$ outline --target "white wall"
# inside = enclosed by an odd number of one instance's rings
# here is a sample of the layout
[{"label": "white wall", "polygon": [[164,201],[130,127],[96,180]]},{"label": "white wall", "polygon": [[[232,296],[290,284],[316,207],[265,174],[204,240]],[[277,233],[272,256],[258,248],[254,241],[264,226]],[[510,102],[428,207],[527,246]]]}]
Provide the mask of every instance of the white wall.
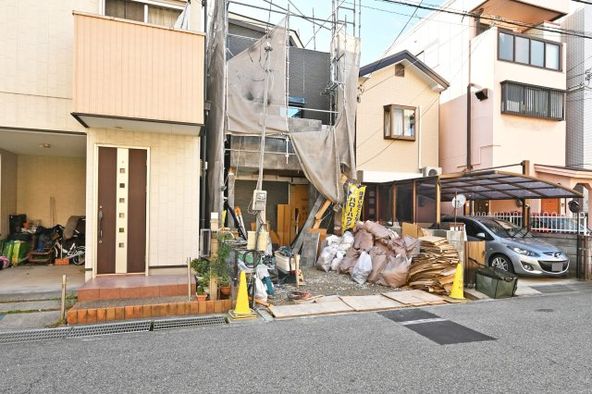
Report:
[{"label": "white wall", "polygon": [[72,10],[98,13],[101,0],[58,0],[48,1],[26,0],[1,0],[0,5],[0,47],[2,51],[0,58],[0,126],[57,130],[83,131],[83,127],[70,116],[72,97],[74,24]]},{"label": "white wall", "polygon": [[28,220],[37,221],[44,227],[51,227],[57,224],[66,225],[68,218],[73,215],[80,216],[85,215],[85,179],[86,167],[84,158],[28,155],[18,155],[17,160],[18,164],[16,173],[17,191],[17,212],[27,214]]},{"label": "white wall", "polygon": [[[148,264],[152,267],[178,266],[185,263],[187,257],[196,257],[198,252],[199,226],[199,179],[200,175],[199,164],[199,137],[137,132],[124,130],[88,129],[87,152],[87,198],[86,202],[87,218],[87,239],[93,239],[96,235],[96,171],[98,167],[96,155],[97,145],[105,145],[141,148],[149,148],[150,161],[149,166],[149,239]],[[95,260],[95,248],[92,242],[87,242],[86,259],[86,268],[92,268]],[[150,270],[151,274],[165,273],[163,269]],[[87,280],[90,275],[87,271]]]}]

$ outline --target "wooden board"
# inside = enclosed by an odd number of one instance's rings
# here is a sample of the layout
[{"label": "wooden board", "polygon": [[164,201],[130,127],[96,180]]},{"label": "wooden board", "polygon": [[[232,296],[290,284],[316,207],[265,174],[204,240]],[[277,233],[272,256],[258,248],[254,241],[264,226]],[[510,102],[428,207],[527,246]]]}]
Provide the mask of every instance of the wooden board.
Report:
[{"label": "wooden board", "polygon": [[421,290],[408,290],[404,291],[396,291],[385,293],[383,293],[384,296],[394,300],[407,306],[416,306],[431,305],[444,304],[445,302],[441,297],[425,292]]},{"label": "wooden board", "polygon": [[311,228],[315,219],[315,215],[318,211],[325,199],[320,193],[316,200],[302,229],[298,236],[294,242],[293,253],[299,253],[302,246],[303,239],[305,234],[307,230]]},{"label": "wooden board", "polygon": [[318,255],[319,246],[320,242],[320,232],[308,232],[304,235],[300,261],[302,267],[312,267],[316,262]]},{"label": "wooden board", "polygon": [[485,265],[485,241],[466,241],[465,244],[465,258],[464,282],[465,286],[468,285],[474,285],[476,282],[476,270]]},{"label": "wooden board", "polygon": [[353,312],[352,308],[342,301],[336,301],[313,303],[273,306],[269,307],[269,310],[276,319],[300,317],[305,316],[320,315],[340,313]]},{"label": "wooden board", "polygon": [[356,311],[371,311],[384,310],[395,309],[400,308],[406,306],[396,301],[381,295],[370,295],[366,296],[341,296],[340,299]]},{"label": "wooden board", "polygon": [[410,236],[414,238],[419,238],[424,236],[425,234],[423,230],[419,225],[410,223],[403,222],[402,225],[402,235],[405,236]]},{"label": "wooden board", "polygon": [[289,235],[290,237],[290,208],[288,204],[277,204],[277,234],[279,239],[279,243],[282,247],[290,244]]}]

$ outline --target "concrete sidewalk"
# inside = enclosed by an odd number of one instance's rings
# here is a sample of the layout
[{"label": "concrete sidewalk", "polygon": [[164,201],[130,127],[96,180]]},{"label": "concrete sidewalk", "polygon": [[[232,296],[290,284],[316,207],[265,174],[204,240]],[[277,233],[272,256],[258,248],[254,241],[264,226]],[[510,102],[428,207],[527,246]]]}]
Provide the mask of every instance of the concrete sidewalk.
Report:
[{"label": "concrete sidewalk", "polygon": [[58,266],[52,265],[35,266],[27,265],[8,268],[0,271],[0,302],[39,300],[59,297],[61,292],[62,275],[67,275],[67,288],[69,293],[72,294],[80,287],[84,284],[84,268],[79,266],[71,265]]}]

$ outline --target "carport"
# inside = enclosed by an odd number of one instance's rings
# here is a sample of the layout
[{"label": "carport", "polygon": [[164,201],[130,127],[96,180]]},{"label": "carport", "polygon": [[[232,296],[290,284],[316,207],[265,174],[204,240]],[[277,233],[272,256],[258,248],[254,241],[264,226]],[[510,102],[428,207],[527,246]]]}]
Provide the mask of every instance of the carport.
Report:
[{"label": "carport", "polygon": [[[85,188],[86,184],[86,133],[25,129],[0,128],[0,239],[10,241],[21,242],[26,245],[18,254],[12,253],[11,261],[16,258],[19,264],[8,269],[0,271],[1,294],[24,292],[43,292],[59,289],[61,285],[61,274],[67,273],[70,284],[83,282],[84,276],[83,267],[62,267],[47,265],[52,260],[31,263],[32,257],[28,252],[37,248],[36,228],[50,228],[58,224],[65,226],[70,216],[84,216],[86,212]],[[11,226],[10,216],[26,214],[27,222],[26,229],[22,231],[22,226]],[[7,250],[1,250],[0,254],[4,254]],[[12,223],[20,223],[20,219]]]},{"label": "carport", "polygon": [[[466,197],[467,202],[463,210],[458,214],[471,214],[472,202],[478,201],[501,200],[517,200],[522,201],[523,215],[528,217],[528,208],[525,200],[533,199],[562,198],[579,199],[583,197],[581,193],[563,186],[529,176],[515,173],[496,170],[485,170],[466,173],[459,173],[430,177],[425,177],[392,182],[367,184],[368,189],[366,193],[370,193],[376,196],[370,207],[367,201],[365,208],[365,218],[383,222],[411,222],[431,225],[439,223],[443,211],[441,202],[448,203],[448,207],[444,207],[446,212],[450,211],[450,203],[455,196],[462,194]],[[528,224],[528,220],[521,222]]]},{"label": "carport", "polygon": [[[465,196],[467,201],[463,207],[457,210],[458,215],[467,215],[474,214],[474,203],[480,201],[503,200],[515,200],[521,202],[522,212],[522,219],[519,224],[528,226],[529,210],[527,200],[560,198],[579,199],[583,197],[579,192],[554,183],[526,175],[497,170],[483,170],[466,173],[459,173],[382,183],[367,184],[366,194],[373,196],[371,201],[365,201],[363,218],[387,224],[407,222],[416,223],[424,227],[439,228],[442,214],[453,214],[452,199],[461,194]],[[584,243],[574,247],[574,255],[580,249],[577,258],[581,259],[582,252],[587,253],[589,237],[577,235],[577,241],[584,237]],[[577,264],[578,272],[581,265]]]}]

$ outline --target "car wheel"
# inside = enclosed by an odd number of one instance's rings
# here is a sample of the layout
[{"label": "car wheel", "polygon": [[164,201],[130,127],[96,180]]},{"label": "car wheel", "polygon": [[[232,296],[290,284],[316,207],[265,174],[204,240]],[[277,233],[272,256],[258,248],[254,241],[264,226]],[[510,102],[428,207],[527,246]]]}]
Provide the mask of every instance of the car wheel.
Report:
[{"label": "car wheel", "polygon": [[499,254],[492,256],[491,260],[490,261],[490,265],[492,268],[496,268],[507,272],[514,273],[514,271],[512,263],[509,258],[503,255]]}]

